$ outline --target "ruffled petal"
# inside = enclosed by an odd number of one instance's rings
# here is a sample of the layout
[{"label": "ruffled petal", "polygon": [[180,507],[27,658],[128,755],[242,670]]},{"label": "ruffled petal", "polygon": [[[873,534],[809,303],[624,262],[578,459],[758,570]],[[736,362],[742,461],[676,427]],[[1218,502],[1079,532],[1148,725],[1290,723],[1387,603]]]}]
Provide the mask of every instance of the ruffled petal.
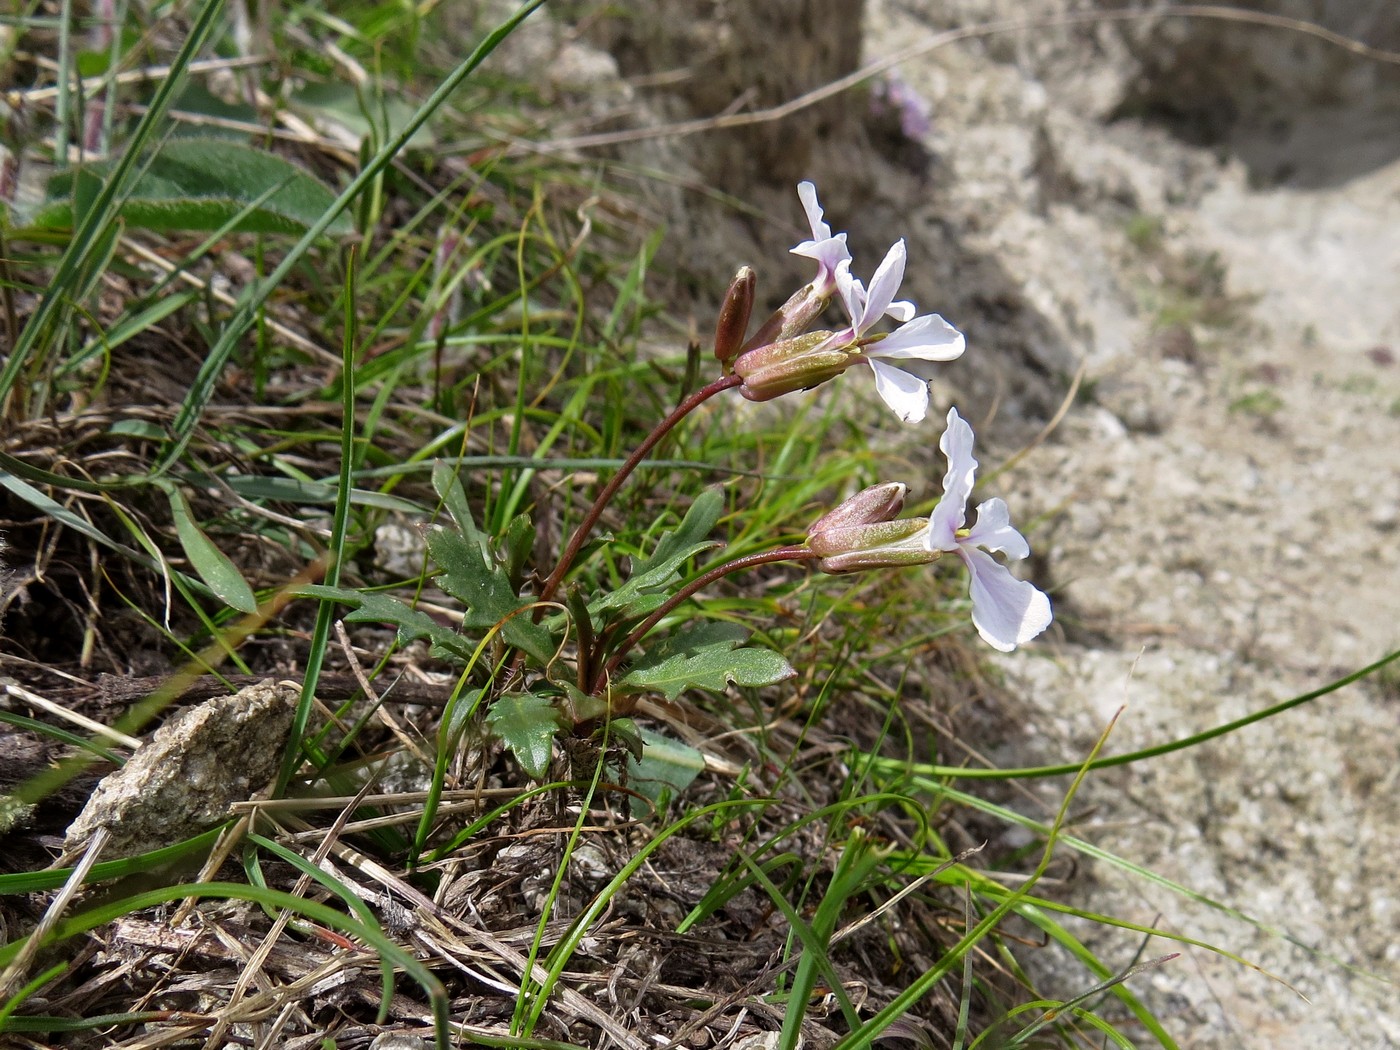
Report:
[{"label": "ruffled petal", "polygon": [[906,423],[920,423],[927,413],[929,398],[927,381],[911,373],[870,358],[869,362],[875,374],[877,392],[889,407]]},{"label": "ruffled petal", "polygon": [[947,418],[947,426],[940,440],[940,448],[948,459],[948,468],[943,480],[943,495],[930,516],[930,542],[936,544],[935,549],[948,550],[957,549],[956,532],[964,526],[966,512],[966,505],[974,484],[977,461],[972,457],[973,435],[971,428],[958,414],[955,408],[950,408]]},{"label": "ruffled petal", "polygon": [[817,276],[812,283],[815,295],[822,298],[832,295],[836,289],[835,276],[840,263],[851,260],[846,233],[833,235],[830,227],[824,220],[824,213],[817,200],[815,186],[810,182],[801,182],[798,187],[798,192],[808,219],[812,237],[791,249],[791,253],[815,260],[819,268]]},{"label": "ruffled petal", "polygon": [[824,222],[824,212],[818,201],[814,183],[807,181],[799,182],[797,189],[800,199],[809,222],[813,241],[819,241],[832,237],[832,232],[830,226]]},{"label": "ruffled petal", "polygon": [[1009,570],[984,551],[962,544],[957,551],[971,573],[970,591],[973,605],[973,622],[984,641],[1000,651],[1009,652],[1040,634],[1048,627],[1053,617],[1048,597],[1030,582],[1016,579]]},{"label": "ruffled petal", "polygon": [[999,498],[992,498],[980,504],[977,509],[977,521],[968,534],[961,542],[970,547],[978,547],[995,552],[1004,552],[1011,560],[1022,560],[1030,555],[1029,545],[1021,533],[1009,522],[1009,511],[1004,501]]},{"label": "ruffled petal", "polygon": [[911,358],[933,361],[948,361],[960,357],[965,349],[965,337],[938,314],[922,315],[907,322],[890,335],[867,348],[865,352],[869,355],[888,359]]},{"label": "ruffled petal", "polygon": [[873,276],[866,297],[865,307],[861,323],[856,325],[858,332],[863,335],[891,306],[902,282],[907,256],[906,242],[902,239],[892,245]]}]

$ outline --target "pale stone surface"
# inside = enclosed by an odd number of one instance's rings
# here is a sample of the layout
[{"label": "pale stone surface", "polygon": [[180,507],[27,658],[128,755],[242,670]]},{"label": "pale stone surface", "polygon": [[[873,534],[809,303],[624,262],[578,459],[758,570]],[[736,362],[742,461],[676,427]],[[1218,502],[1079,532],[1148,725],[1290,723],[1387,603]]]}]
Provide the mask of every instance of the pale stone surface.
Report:
[{"label": "pale stone surface", "polygon": [[268,681],[244,688],[233,695],[203,702],[172,717],[118,770],[102,780],[66,834],[65,845],[69,850],[80,848],[98,828],[107,828],[111,837],[103,853],[104,860],[133,855],[168,846],[196,834],[225,818],[232,803],[246,801],[273,780],[282,759],[299,691],[294,683]]},{"label": "pale stone surface", "polygon": [[[1004,486],[1020,520],[1041,512],[1047,523],[1030,537],[1058,599],[1062,638],[997,662],[1031,709],[1024,738],[997,756],[1009,765],[1065,761],[1084,755],[1123,704],[1109,751],[1148,747],[1238,718],[1322,685],[1400,647],[1400,558],[1395,541],[1400,451],[1400,237],[1400,137],[1361,136],[1392,88],[1383,71],[1347,69],[1294,34],[1260,39],[1234,27],[1205,51],[1231,55],[1243,83],[1229,88],[1236,122],[1212,149],[1197,148],[1140,121],[1103,122],[1127,96],[1182,86],[1216,26],[1033,36],[939,51],[899,72],[934,101],[934,150],[951,172],[940,208],[968,245],[997,260],[1086,372],[1093,394]],[[1205,905],[1100,861],[1065,892],[1084,907],[1210,942],[1276,974],[1279,982],[1203,949],[1133,980],[1181,1045],[1228,1050],[1400,1046],[1395,929],[1400,863],[1395,679],[1351,687],[1199,747],[1091,777],[1075,807],[1087,816],[1071,832],[1250,918]],[[1014,13],[998,0],[966,3],[873,3],[866,42],[870,54],[912,39],[957,8],[992,16]],[[1248,117],[1269,107],[1247,93],[1287,79],[1275,59],[1298,45],[1305,60],[1279,98],[1296,107],[1343,107],[1333,125],[1309,112],[1265,137]],[[1049,952],[1034,962],[1053,990],[1072,996],[1094,980]],[[1115,965],[1129,965],[1142,940],[1076,926]],[[1207,78],[1181,105],[1201,108],[1221,82]],[[1139,64],[1145,39],[1176,49]],[[1159,939],[1143,951],[1150,958],[1175,947]],[[996,350],[971,339],[969,356]],[[1043,785],[1048,808],[1061,784]]]}]

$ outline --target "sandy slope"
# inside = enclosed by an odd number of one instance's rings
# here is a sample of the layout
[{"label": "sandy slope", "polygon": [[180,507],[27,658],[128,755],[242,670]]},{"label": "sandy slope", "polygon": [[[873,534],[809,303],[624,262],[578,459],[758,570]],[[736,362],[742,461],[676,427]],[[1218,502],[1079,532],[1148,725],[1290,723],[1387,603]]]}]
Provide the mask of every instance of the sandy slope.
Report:
[{"label": "sandy slope", "polygon": [[[1128,707],[1111,740],[1115,751],[1147,746],[1227,721],[1323,684],[1400,646],[1400,168],[1379,121],[1344,107],[1269,137],[1198,150],[1138,121],[1107,123],[1095,103],[1114,79],[1085,44],[1062,38],[1048,60],[1030,44],[943,49],[898,70],[935,113],[927,144],[945,168],[939,219],[959,225],[963,245],[995,259],[1062,341],[1043,348],[1051,368],[1083,360],[1092,396],[1008,483],[1013,507],[1049,516],[1033,539],[1059,595],[1061,638],[1002,663],[1036,712],[1005,761],[1062,760],[1085,751],[1121,704]],[[1265,1049],[1400,1046],[1400,949],[1400,824],[1395,677],[1351,688],[1183,754],[1096,777],[1079,801],[1076,834],[1252,917],[1258,927],[1097,862],[1071,893],[1083,906],[1203,940],[1241,954],[1298,991],[1201,949],[1134,982],[1163,1011],[1182,1046]],[[930,31],[929,4],[873,3],[868,16],[868,55]],[[1141,943],[1083,930],[1117,965],[1128,966]],[[1067,996],[1093,982],[1047,956],[1042,962]],[[1252,188],[1266,162],[1296,175]]]}]

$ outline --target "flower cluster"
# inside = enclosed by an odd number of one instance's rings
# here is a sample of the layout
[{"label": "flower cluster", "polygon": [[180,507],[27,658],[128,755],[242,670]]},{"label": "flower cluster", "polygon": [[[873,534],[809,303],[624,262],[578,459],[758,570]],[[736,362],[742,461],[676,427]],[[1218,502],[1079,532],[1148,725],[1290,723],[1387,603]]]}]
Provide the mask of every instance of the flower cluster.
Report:
[{"label": "flower cluster", "polygon": [[[852,260],[844,233],[833,235],[810,181],[799,184],[799,192],[813,236],[791,250],[818,263],[818,275],[789,299],[730,360],[717,346],[717,353],[742,381],[741,394],[752,401],[764,401],[825,382],[860,362],[871,367],[879,395],[905,423],[922,422],[928,407],[929,364],[957,359],[965,349],[964,337],[937,313],[918,316],[914,303],[895,299],[904,275],[907,253],[903,239],[892,246],[874,273],[868,289],[851,271]],[[833,298],[839,298],[851,323],[838,331],[805,332]],[[872,330],[886,316],[901,324],[893,333],[876,333]],[[751,303],[752,286],[746,292]]]},{"label": "flower cluster", "polygon": [[[903,239],[892,245],[866,285],[854,276],[845,233],[833,234],[810,182],[803,182],[798,189],[812,235],[791,250],[817,263],[818,273],[746,341],[745,336],[754,294],[754,272],[744,267],[731,285],[717,330],[715,352],[744,397],[758,402],[819,385],[862,363],[871,368],[879,396],[906,424],[922,422],[928,410],[930,365],[959,358],[965,348],[964,336],[938,314],[919,315],[913,303],[897,299],[908,256]],[[1029,556],[1027,540],[1011,525],[1005,501],[993,497],[977,505],[975,525],[966,526],[967,508],[976,474],[972,430],[955,409],[950,409],[939,445],[948,462],[942,497],[928,519],[898,518],[907,488],[901,484],[882,484],[862,491],[811,525],[805,547],[823,572],[840,573],[931,562],[950,552],[958,556],[969,570],[973,622],[982,638],[1000,651],[1009,651],[1042,633],[1053,619],[1048,597],[1030,582],[1017,579],[994,555],[1018,561]],[[850,323],[837,331],[807,331],[834,298],[839,300]],[[891,333],[875,331],[885,317],[899,324]]]}]

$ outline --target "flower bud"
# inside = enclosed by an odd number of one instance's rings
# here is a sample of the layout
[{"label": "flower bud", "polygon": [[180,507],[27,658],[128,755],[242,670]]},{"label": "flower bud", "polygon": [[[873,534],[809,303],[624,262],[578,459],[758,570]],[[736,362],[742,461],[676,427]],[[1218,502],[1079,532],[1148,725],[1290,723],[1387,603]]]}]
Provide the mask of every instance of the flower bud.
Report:
[{"label": "flower bud", "polygon": [[798,336],[823,313],[831,298],[830,292],[823,293],[814,282],[804,286],[792,295],[786,303],[771,315],[743,347],[744,352]]},{"label": "flower bud", "polygon": [[793,391],[811,388],[840,374],[859,359],[859,352],[848,346],[827,347],[832,332],[820,331],[747,350],[734,360],[733,371],[744,380],[739,392],[746,398],[758,402],[767,401]]},{"label": "flower bud", "polygon": [[929,528],[926,519],[908,518],[861,525],[840,526],[809,534],[808,548],[820,556],[816,566],[822,572],[834,574],[929,563],[941,557],[942,551],[930,549],[927,540]]},{"label": "flower bud", "polygon": [[740,268],[730,285],[720,309],[716,329],[714,348],[715,357],[728,369],[729,362],[741,352],[753,307],[756,281],[756,274],[748,265]]},{"label": "flower bud", "polygon": [[812,524],[808,531],[809,539],[824,531],[853,526],[858,526],[890,521],[902,510],[907,487],[901,483],[885,483],[869,487],[849,498]]}]

